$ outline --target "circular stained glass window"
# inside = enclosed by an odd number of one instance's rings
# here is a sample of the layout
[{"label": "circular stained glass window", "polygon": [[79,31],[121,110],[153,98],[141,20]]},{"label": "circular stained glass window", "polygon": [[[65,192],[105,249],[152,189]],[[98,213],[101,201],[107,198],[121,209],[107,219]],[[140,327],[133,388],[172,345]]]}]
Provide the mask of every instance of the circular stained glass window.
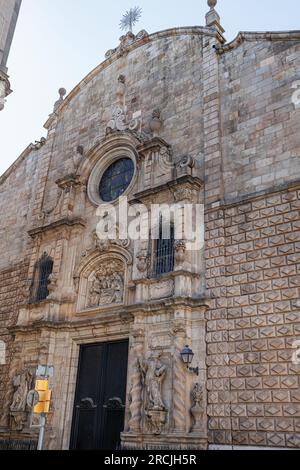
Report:
[{"label": "circular stained glass window", "polygon": [[104,173],[101,179],[99,187],[99,191],[102,201],[107,202],[111,202],[119,198],[126,190],[129,186],[131,182],[134,175],[134,165],[133,161],[129,158],[121,158],[112,164]]}]

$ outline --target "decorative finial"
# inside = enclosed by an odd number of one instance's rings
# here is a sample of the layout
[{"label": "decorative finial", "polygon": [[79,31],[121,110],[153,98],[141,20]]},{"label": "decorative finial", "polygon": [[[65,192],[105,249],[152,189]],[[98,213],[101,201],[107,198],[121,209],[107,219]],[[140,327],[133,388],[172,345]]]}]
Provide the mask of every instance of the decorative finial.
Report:
[{"label": "decorative finial", "polygon": [[58,91],[59,95],[59,99],[55,102],[54,107],[54,111],[56,111],[56,110],[61,104],[64,100],[64,97],[66,94],[67,93],[65,88],[60,88]]},{"label": "decorative finial", "polygon": [[212,9],[214,9],[217,4],[217,0],[208,0],[208,2],[207,2],[209,7]]},{"label": "decorative finial", "polygon": [[67,93],[65,88],[60,88],[58,91],[61,101],[62,99],[63,101],[64,97],[66,94]]},{"label": "decorative finial", "polygon": [[121,30],[128,32],[132,32],[134,25],[138,22],[141,17],[142,13],[142,9],[139,7],[135,7],[133,8],[132,8],[124,14],[122,20],[121,18],[120,26]]},{"label": "decorative finial", "polygon": [[219,32],[222,35],[225,31],[222,26],[220,22],[220,17],[215,8],[217,4],[217,0],[208,0],[207,3],[210,8],[209,12],[206,15],[206,26],[213,28]]}]

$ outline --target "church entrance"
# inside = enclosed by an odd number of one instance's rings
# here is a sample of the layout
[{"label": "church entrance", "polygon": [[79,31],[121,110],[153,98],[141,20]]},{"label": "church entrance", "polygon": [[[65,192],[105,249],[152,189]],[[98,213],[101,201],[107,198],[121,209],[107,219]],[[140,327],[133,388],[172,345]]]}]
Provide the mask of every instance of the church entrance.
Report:
[{"label": "church entrance", "polygon": [[70,448],[78,450],[117,450],[120,446],[120,435],[124,428],[124,421],[126,397],[126,384],[128,360],[128,341],[118,341],[120,342],[105,343],[81,346],[75,400]]}]

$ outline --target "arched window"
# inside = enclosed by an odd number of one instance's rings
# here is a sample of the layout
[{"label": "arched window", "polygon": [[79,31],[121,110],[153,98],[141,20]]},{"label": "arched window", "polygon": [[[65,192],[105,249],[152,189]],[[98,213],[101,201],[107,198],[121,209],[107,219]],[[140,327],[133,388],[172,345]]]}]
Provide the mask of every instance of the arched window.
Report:
[{"label": "arched window", "polygon": [[35,267],[34,276],[32,285],[31,290],[31,302],[36,303],[41,302],[47,298],[49,294],[48,286],[49,282],[49,277],[52,273],[53,269],[53,261],[51,257],[45,252],[41,258],[37,263]]},{"label": "arched window", "polygon": [[174,270],[174,263],[175,233],[174,222],[168,222],[170,225],[168,229],[164,231],[164,224],[163,219],[164,218],[160,217],[159,234],[159,238],[155,241],[154,260],[154,271],[155,275],[159,275],[169,273]]}]

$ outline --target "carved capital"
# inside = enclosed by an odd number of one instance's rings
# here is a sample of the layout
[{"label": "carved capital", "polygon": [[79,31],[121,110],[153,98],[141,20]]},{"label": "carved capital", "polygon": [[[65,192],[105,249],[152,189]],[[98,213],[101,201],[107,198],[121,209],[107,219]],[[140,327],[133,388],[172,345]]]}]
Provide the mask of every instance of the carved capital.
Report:
[{"label": "carved capital", "polygon": [[197,196],[197,194],[195,190],[189,187],[180,187],[182,188],[175,189],[173,193],[174,195],[175,202],[179,203],[180,202],[186,202],[191,203],[195,201]]}]

